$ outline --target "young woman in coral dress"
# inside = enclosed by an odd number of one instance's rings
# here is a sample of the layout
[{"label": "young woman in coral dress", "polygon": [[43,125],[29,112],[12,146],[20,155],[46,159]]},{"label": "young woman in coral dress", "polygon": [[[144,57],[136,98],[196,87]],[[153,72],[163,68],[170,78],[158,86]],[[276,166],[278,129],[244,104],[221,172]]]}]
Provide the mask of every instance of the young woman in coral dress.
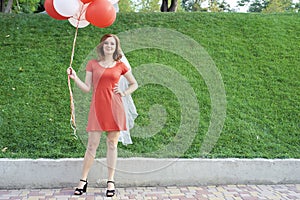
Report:
[{"label": "young woman in coral dress", "polygon": [[[107,156],[108,176],[106,196],[111,197],[115,195],[114,176],[117,158],[117,147],[120,131],[126,130],[126,117],[122,101],[122,97],[129,95],[137,89],[138,85],[135,78],[132,74],[131,70],[128,69],[124,63],[120,61],[122,54],[119,38],[115,35],[111,34],[106,34],[101,39],[100,43],[97,48],[97,51],[99,58],[98,60],[91,60],[87,63],[86,70],[86,76],[84,82],[78,78],[74,69],[70,68],[67,71],[68,75],[72,78],[80,89],[85,92],[93,91],[92,97],[86,130],[89,134],[87,147],[84,159],[82,173],[80,181],[74,193],[76,195],[81,195],[86,192],[87,184],[87,177],[94,160],[102,132],[107,132]],[[125,91],[122,91],[118,84],[119,80],[122,75],[127,79],[129,86]]]}]

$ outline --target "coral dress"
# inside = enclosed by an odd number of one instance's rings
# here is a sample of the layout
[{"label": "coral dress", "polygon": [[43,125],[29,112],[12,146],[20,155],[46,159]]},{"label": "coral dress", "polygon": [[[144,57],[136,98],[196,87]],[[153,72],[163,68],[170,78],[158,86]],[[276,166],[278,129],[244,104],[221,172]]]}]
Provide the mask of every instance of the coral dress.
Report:
[{"label": "coral dress", "polygon": [[90,110],[88,118],[88,122],[86,130],[87,132],[96,131],[117,131],[126,130],[126,117],[123,104],[121,95],[114,93],[113,89],[118,82],[121,76],[125,74],[129,70],[123,62],[118,61],[113,67],[109,68],[105,68],[99,64],[97,60],[90,60],[87,64],[86,71],[92,72],[93,93],[91,102],[90,106]]}]

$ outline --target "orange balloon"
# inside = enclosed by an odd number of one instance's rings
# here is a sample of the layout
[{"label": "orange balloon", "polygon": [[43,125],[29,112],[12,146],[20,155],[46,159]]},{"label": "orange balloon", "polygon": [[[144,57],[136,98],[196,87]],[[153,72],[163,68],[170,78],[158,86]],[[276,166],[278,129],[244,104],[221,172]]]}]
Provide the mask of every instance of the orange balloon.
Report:
[{"label": "orange balloon", "polygon": [[86,13],[86,20],[90,22],[93,25],[98,27],[103,28],[107,27],[113,24],[116,18],[116,12],[112,4],[107,0],[93,0],[89,5],[87,8]]},{"label": "orange balloon", "polygon": [[64,16],[63,16],[58,13],[55,9],[53,4],[53,0],[45,0],[44,5],[46,11],[48,15],[55,19],[60,20],[65,20],[69,18]]}]

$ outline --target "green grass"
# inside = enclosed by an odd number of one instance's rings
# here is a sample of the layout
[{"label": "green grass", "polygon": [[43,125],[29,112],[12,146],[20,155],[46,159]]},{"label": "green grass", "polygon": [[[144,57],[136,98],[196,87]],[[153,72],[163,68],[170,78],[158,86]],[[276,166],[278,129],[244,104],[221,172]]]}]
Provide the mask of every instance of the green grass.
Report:
[{"label": "green grass", "polygon": [[[143,27],[157,27],[173,29],[197,41],[210,55],[221,74],[225,87],[227,106],[225,123],[221,134],[214,148],[205,156],[209,158],[235,157],[242,158],[300,158],[300,45],[300,23],[298,14],[268,14],[212,13],[153,13],[149,14],[135,13],[120,13],[115,23],[110,27],[105,29],[89,26],[79,30],[73,66],[77,70],[88,54],[98,43],[101,35],[105,33],[118,33]],[[0,151],[0,157],[9,158],[49,158],[82,157],[86,147],[79,140],[75,140],[69,125],[70,114],[66,70],[69,64],[75,28],[66,21],[54,20],[45,15],[6,15],[0,14],[0,35]],[[180,155],[155,153],[175,140],[174,148],[180,148],[180,138],[175,137],[180,125],[181,109],[175,95],[168,89],[155,84],[149,84],[139,88],[133,95],[139,114],[136,124],[141,127],[150,125],[149,109],[155,104],[160,104],[165,108],[166,122],[158,133],[150,137],[140,137],[143,133],[133,132],[132,137],[135,145],[124,146],[120,145],[120,156],[182,157],[200,157],[201,144],[209,126],[211,107],[210,95],[203,77],[186,61],[179,56],[156,49],[146,49],[129,52],[126,56],[134,68],[145,63],[158,63],[171,66],[187,80],[195,92],[201,112],[198,133],[191,138],[192,142],[187,150]],[[99,156],[104,156],[104,140],[102,140]],[[79,121],[87,117],[77,110]],[[78,131],[83,134],[85,127],[81,125]]]}]

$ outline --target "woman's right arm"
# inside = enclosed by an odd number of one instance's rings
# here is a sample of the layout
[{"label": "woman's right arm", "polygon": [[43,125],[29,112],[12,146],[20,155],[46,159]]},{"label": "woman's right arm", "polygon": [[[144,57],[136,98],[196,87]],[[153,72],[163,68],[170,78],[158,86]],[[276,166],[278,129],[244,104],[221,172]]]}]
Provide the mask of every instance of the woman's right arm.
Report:
[{"label": "woman's right arm", "polygon": [[77,75],[74,69],[72,68],[68,68],[67,72],[70,78],[74,80],[74,81],[81,90],[85,92],[89,92],[91,88],[92,82],[92,72],[88,71],[86,71],[86,73],[85,82],[82,81]]}]

